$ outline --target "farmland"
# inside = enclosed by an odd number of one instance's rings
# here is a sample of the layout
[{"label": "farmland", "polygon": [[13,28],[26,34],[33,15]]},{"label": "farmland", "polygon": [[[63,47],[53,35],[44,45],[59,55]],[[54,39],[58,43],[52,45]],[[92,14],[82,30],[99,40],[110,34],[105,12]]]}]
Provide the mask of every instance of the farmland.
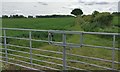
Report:
[{"label": "farmland", "polygon": [[[69,17],[67,18],[27,18],[29,19],[25,18],[19,18],[21,19],[17,18],[9,19],[10,18],[4,19],[2,21],[2,27],[13,28],[20,28],[33,29],[48,30],[52,30],[50,29],[55,30],[71,30],[76,31],[74,30],[80,31],[82,30],[80,26],[79,25],[75,25],[76,21],[75,23],[75,18],[71,17],[69,19]],[[115,33],[116,32],[117,34],[120,29],[119,24],[118,22],[119,18],[118,16],[114,16],[112,23],[112,25],[115,25],[112,27],[113,26],[109,27],[108,27],[100,31],[101,32],[113,32]]]},{"label": "farmland", "polygon": [[37,29],[48,29],[46,30],[51,29],[57,30],[55,29],[60,30],[66,30],[70,28],[71,28],[74,23],[74,18],[40,18],[42,19],[37,18],[33,18],[27,19],[28,18],[24,18],[20,19],[3,19],[2,23],[3,21],[3,27],[16,28],[22,28]]},{"label": "farmland", "polygon": [[[8,19],[10,18],[4,19],[2,21],[3,27],[8,28],[19,28],[32,29],[49,30],[67,30],[78,31],[82,30],[79,25],[75,25],[75,18],[69,17],[71,18],[27,18],[18,18]],[[85,56],[96,57],[111,60],[111,56],[112,51],[104,49],[97,49],[88,47],[84,47],[82,48],[75,48],[70,51],[70,53],[77,54]],[[97,45],[106,46],[112,46],[112,39],[109,37],[105,38],[100,36],[92,35],[85,35],[85,38],[84,43],[87,44]],[[47,50],[62,51],[62,48],[57,46],[52,46],[45,43],[33,42],[33,47]],[[109,63],[101,62],[79,58],[79,57],[68,56],[68,59],[73,59],[96,64],[104,66],[111,67],[111,64]],[[118,18],[116,17],[115,16],[111,24],[115,25],[115,27],[105,28],[107,29],[101,31],[110,32],[118,32],[118,29],[120,29],[118,26]],[[9,39],[8,43],[11,44],[23,46],[28,46],[29,41],[21,40]],[[25,35],[26,37],[28,36],[27,32],[11,31],[7,31],[7,35],[10,36],[24,37]],[[90,67],[89,65],[86,65],[74,63],[67,63],[71,66],[76,66],[81,68],[85,68],[89,70],[92,68],[95,69],[99,70],[99,68]],[[79,35],[71,35],[73,36],[68,36],[67,41],[68,42],[78,43],[79,37]],[[44,55],[45,54],[49,56],[62,57],[62,55],[54,54],[43,52],[37,51],[33,51],[33,53],[42,54]],[[34,32],[34,36],[33,38],[39,39],[41,38],[46,36],[46,34]],[[48,59],[41,57],[34,56],[34,58],[40,59],[41,60],[45,60],[53,62],[54,61],[52,59]],[[30,51],[26,49],[22,49],[10,47],[9,48],[17,50],[28,51],[28,52]],[[14,53],[14,54],[18,54],[22,56],[24,56],[23,55],[27,57],[30,55],[15,52]],[[115,56],[115,61],[118,61],[118,51],[116,51]],[[58,34],[55,38],[58,40],[60,40],[59,36]],[[16,57],[12,57],[18,59],[24,60],[26,59]],[[118,42],[116,42],[116,47],[120,47],[118,45]],[[63,63],[56,60],[54,62],[59,63]],[[46,64],[48,66],[57,67],[55,66],[54,66]],[[118,68],[118,66],[116,63],[115,67]],[[9,53],[13,53],[14,52],[9,51]],[[41,35],[40,38],[38,37],[36,37],[40,35]],[[41,65],[46,63],[38,63],[41,64]],[[35,63],[37,62],[35,61],[34,61]],[[30,60],[25,60],[28,61]],[[69,53],[69,50],[68,51]]]}]

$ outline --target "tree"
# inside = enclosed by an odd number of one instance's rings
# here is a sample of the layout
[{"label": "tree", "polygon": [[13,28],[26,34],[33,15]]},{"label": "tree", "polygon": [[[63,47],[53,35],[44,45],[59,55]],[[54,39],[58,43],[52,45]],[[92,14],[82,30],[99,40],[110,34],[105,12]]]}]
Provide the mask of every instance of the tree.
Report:
[{"label": "tree", "polygon": [[19,15],[19,18],[26,18],[22,15]]},{"label": "tree", "polygon": [[99,15],[99,12],[98,11],[94,11],[92,14],[94,18],[98,13]]},{"label": "tree", "polygon": [[18,15],[13,15],[13,18],[18,18],[20,16]]},{"label": "tree", "polygon": [[83,21],[89,22],[93,22],[93,18],[95,18],[91,15],[88,15],[81,17],[85,20]]},{"label": "tree", "polygon": [[76,19],[75,24],[78,25],[82,23],[82,19],[81,14],[82,16],[83,12],[81,9],[77,8],[73,10],[72,10],[71,14],[75,15],[76,17]]},{"label": "tree", "polygon": [[114,12],[111,14],[116,15],[120,15],[120,12]]},{"label": "tree", "polygon": [[13,18],[13,14],[12,16],[11,14],[9,18]]},{"label": "tree", "polygon": [[2,15],[2,18],[8,18],[8,16],[6,15]]},{"label": "tree", "polygon": [[72,10],[71,14],[75,15],[76,16],[80,15],[80,17],[83,13],[83,11],[81,9],[77,8],[73,10]]},{"label": "tree", "polygon": [[10,15],[9,19],[10,18],[26,18],[22,15]]},{"label": "tree", "polygon": [[28,18],[33,18],[33,16],[28,16]]},{"label": "tree", "polygon": [[[82,16],[84,20],[84,22],[85,23],[81,24],[81,28],[86,31],[101,31],[103,29],[108,28],[108,25],[110,27],[112,25],[113,15],[108,12],[104,12],[100,13],[95,11],[94,12],[92,15],[88,15],[84,16],[86,15]],[[94,16],[93,17],[93,15],[94,15]]]},{"label": "tree", "polygon": [[113,21],[113,16],[108,12],[102,12],[104,13],[100,13],[95,16],[94,21],[95,23],[96,21],[99,25],[99,27],[103,27],[103,28],[107,26],[110,26],[111,24],[112,19]]}]

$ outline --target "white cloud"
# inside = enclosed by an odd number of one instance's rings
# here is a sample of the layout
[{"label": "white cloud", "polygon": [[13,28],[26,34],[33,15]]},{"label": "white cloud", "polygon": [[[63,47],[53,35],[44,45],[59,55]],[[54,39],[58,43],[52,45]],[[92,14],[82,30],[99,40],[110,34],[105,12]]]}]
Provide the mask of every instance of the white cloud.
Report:
[{"label": "white cloud", "polygon": [[43,2],[37,2],[40,4],[45,5],[49,5],[47,3]]},{"label": "white cloud", "polygon": [[1,0],[4,2],[78,2],[78,0]]},{"label": "white cloud", "polygon": [[0,0],[0,17],[2,17],[2,1]]},{"label": "white cloud", "polygon": [[119,0],[80,0],[78,1],[87,2],[119,2]]},{"label": "white cloud", "polygon": [[103,1],[108,2],[119,2],[119,0],[2,0],[2,2],[105,2]]},{"label": "white cloud", "polygon": [[[41,15],[39,14],[43,15],[48,14],[48,15],[53,14],[70,14],[71,11],[75,8],[81,8],[83,10],[84,14],[90,14],[95,10],[97,10],[101,12],[106,11],[110,12],[117,11],[118,7],[117,4],[119,3],[115,2],[106,2],[105,4],[105,1],[99,2],[100,0],[97,2],[98,1],[94,2],[87,2],[88,0],[73,0],[76,1],[77,2],[40,2],[43,0],[36,2],[3,2],[3,14],[13,14],[20,13],[26,15],[30,15],[28,14],[34,15],[38,14]],[[65,1],[69,1],[67,0],[65,0]],[[96,0],[91,0],[94,1]],[[64,1],[62,0],[60,0],[62,1]],[[74,1],[72,0],[70,0],[72,1]],[[87,4],[89,5],[86,5]]]}]

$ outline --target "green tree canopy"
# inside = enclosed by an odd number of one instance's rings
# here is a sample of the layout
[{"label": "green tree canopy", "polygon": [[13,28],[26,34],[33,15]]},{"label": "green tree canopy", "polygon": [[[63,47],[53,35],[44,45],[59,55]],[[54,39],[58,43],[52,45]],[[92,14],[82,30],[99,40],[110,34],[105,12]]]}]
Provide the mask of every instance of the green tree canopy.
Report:
[{"label": "green tree canopy", "polygon": [[83,11],[81,9],[77,8],[73,10],[72,10],[71,14],[75,15],[76,16],[84,14],[83,13]]},{"label": "green tree canopy", "polygon": [[102,12],[104,13],[100,13],[95,16],[94,21],[94,22],[98,22],[101,27],[107,26],[111,25],[111,20],[112,22],[113,16],[108,12]]},{"label": "green tree canopy", "polygon": [[100,13],[97,11],[95,11],[91,14],[94,16]]}]

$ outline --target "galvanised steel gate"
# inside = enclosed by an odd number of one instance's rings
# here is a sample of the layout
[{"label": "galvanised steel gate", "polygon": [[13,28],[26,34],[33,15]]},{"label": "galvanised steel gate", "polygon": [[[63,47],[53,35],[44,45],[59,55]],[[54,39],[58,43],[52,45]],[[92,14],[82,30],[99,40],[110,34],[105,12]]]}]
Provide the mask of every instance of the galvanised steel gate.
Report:
[{"label": "galvanised steel gate", "polygon": [[[28,29],[10,28],[4,28],[0,29],[3,31],[3,36],[0,37],[3,39],[2,44],[1,42],[2,48],[0,48],[2,51],[0,52],[2,55],[0,58],[3,58],[0,61],[6,64],[11,64],[22,67],[33,70],[40,70],[38,71],[45,70],[81,70],[89,71],[89,69],[84,69],[87,67],[82,68],[78,67],[79,64],[84,65],[92,66],[93,68],[93,70],[95,70],[94,68],[100,68],[96,70],[114,70],[118,71],[120,69],[119,67],[120,63],[119,60],[115,61],[116,55],[115,55],[117,51],[117,55],[120,51],[119,45],[117,49],[116,47],[116,43],[119,44],[116,42],[116,38],[117,36],[119,40],[120,38],[120,34],[116,33],[111,33],[93,32],[87,32],[73,31],[69,31],[51,30],[42,30]],[[100,58],[95,57],[87,56],[76,54],[74,54],[71,52],[68,53],[68,51],[72,51],[72,49],[78,49],[83,48],[85,47],[89,47],[89,49],[93,49],[91,48],[97,49],[101,49],[110,50],[111,54],[111,60]],[[97,36],[101,35],[106,36],[110,36],[112,40],[112,46],[110,47],[94,45],[85,44],[84,42],[85,38],[84,36],[87,34],[90,35],[97,35]],[[54,47],[58,46],[57,48],[60,48],[60,49],[61,51],[37,48],[34,48],[33,45],[33,41],[36,42],[46,43],[49,45],[54,46],[53,48],[55,49]],[[10,40],[8,39],[24,40],[28,41],[28,43],[25,48],[25,46],[17,45],[8,43],[7,40]],[[95,63],[90,63],[79,60],[72,60],[74,59],[73,58],[88,59],[88,61],[92,60],[93,61],[99,61],[105,63],[107,63],[112,66],[110,67],[94,64]],[[12,36],[8,36],[6,35],[13,32],[8,32],[10,31],[19,31],[18,34],[20,31],[25,32],[29,34],[25,37]],[[74,35],[78,35],[80,40],[76,39],[80,42],[76,43],[67,42],[67,37],[72,37]],[[40,37],[44,37],[44,39],[35,39],[33,36],[32,38],[33,32],[38,32],[46,35],[42,36]],[[56,34],[60,34],[56,37],[61,37],[61,41],[56,41],[54,37],[55,35]],[[46,58],[45,60],[39,59],[41,57]],[[49,55],[45,55],[48,53],[53,53]],[[50,61],[47,61],[47,58],[50,58]],[[22,60],[22,58],[25,59],[29,59],[26,61],[27,60]],[[45,52],[44,54],[40,54],[43,52]],[[16,59],[16,57],[19,57],[19,59]],[[50,66],[46,66],[48,64],[50,64]],[[57,65],[53,67],[51,67],[53,65]],[[37,52],[37,53],[33,51],[36,50]],[[54,55],[58,56],[59,57],[55,57]],[[54,61],[54,60],[59,60],[55,62]],[[23,49],[22,51],[18,49]],[[40,65],[39,62],[42,62]],[[64,48],[61,48],[59,47],[63,47]],[[60,58],[59,56],[57,55],[60,55]],[[62,62],[62,63],[60,62],[61,60]],[[28,56],[23,56],[26,55]],[[62,54],[62,59],[61,57]],[[71,57],[69,57],[70,55]],[[39,37],[39,34],[38,35]],[[15,49],[12,49],[13,48]],[[26,50],[27,49],[29,50]],[[19,53],[16,53],[17,52]],[[35,56],[37,57],[34,57]],[[58,63],[59,62],[61,63]]]}]

